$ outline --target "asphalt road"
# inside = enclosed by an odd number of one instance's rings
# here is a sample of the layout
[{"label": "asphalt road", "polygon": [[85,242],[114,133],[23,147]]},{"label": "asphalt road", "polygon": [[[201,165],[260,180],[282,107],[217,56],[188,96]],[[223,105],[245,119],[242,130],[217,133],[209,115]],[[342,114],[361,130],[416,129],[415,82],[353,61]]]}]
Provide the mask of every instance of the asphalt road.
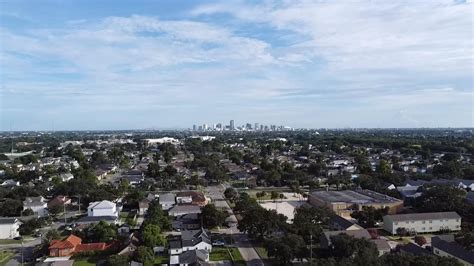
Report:
[{"label": "asphalt road", "polygon": [[[260,257],[252,245],[248,238],[246,234],[238,230],[237,225],[235,225],[230,228],[222,228],[219,232],[224,233],[231,235],[234,241],[234,245],[238,248],[241,254],[247,265],[264,265],[264,264]],[[223,194],[226,188],[224,185],[219,185],[215,186],[211,186],[207,187],[207,194],[213,199],[220,199],[224,197]],[[226,201],[224,201],[227,206],[231,215],[234,215],[232,209],[228,205]]]}]

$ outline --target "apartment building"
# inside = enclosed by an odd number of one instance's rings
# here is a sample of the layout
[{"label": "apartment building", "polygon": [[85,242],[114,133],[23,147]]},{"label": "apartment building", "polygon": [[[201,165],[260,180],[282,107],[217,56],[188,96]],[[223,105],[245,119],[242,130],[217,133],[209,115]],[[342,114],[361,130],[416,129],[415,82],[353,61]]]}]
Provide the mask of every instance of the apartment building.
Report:
[{"label": "apartment building", "polygon": [[455,212],[438,212],[434,213],[419,213],[407,214],[387,215],[383,217],[384,224],[382,228],[393,235],[397,234],[397,230],[400,228],[404,228],[406,230],[411,233],[423,233],[436,232],[446,230],[453,231],[457,231],[461,229],[461,217]]}]

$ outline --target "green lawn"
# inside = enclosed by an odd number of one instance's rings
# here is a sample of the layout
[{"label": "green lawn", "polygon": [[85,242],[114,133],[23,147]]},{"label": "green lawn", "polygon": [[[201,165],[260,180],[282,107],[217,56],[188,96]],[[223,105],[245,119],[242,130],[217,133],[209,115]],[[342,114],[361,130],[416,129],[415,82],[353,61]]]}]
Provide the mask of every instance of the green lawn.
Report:
[{"label": "green lawn", "polygon": [[108,256],[102,255],[97,255],[95,256],[85,257],[73,258],[75,257],[71,258],[74,260],[74,266],[95,266],[98,261],[102,260],[107,259]]},{"label": "green lawn", "polygon": [[[0,245],[16,244],[21,244],[21,240],[7,239],[0,239]],[[26,242],[25,240],[24,242]]]},{"label": "green lawn", "polygon": [[210,261],[230,261],[231,259],[230,255],[226,247],[214,247],[213,246],[212,251],[210,254]]},{"label": "green lawn", "polygon": [[228,249],[232,255],[232,259],[233,258],[236,265],[245,265],[245,262],[241,254],[238,249],[239,248],[233,247]]},{"label": "green lawn", "polygon": [[74,262],[74,266],[94,266],[97,264],[94,262],[90,262],[86,260],[75,260]]},{"label": "green lawn", "polygon": [[169,262],[169,256],[164,255],[162,256],[156,256],[154,261],[154,265],[168,264]]},{"label": "green lawn", "polygon": [[3,251],[1,252],[0,253],[0,266],[2,266],[6,264],[14,255],[15,254],[9,251]]},{"label": "green lawn", "polygon": [[269,259],[267,250],[263,247],[258,246],[254,246],[255,249],[259,256],[263,259]]}]

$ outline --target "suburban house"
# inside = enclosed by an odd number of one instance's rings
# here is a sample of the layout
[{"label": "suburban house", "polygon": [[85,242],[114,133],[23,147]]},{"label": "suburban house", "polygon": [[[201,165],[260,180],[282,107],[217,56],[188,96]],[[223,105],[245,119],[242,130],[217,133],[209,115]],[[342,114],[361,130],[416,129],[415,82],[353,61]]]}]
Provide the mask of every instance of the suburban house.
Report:
[{"label": "suburban house", "polygon": [[117,210],[117,205],[114,203],[106,200],[102,200],[104,201],[90,202],[88,208],[88,216],[80,218],[75,222],[78,224],[86,224],[97,223],[101,221],[105,221],[109,223],[113,223],[118,224],[118,214],[119,210]]},{"label": "suburban house", "polygon": [[176,194],[176,202],[179,204],[191,204],[201,206],[205,206],[208,202],[206,198],[202,192],[198,191],[188,191],[184,192],[180,192]]},{"label": "suburban house", "polygon": [[104,243],[94,243],[82,244],[82,239],[72,234],[63,240],[53,240],[49,248],[49,253],[51,257],[60,257],[71,256],[77,253],[89,251],[104,251],[109,247]]},{"label": "suburban house", "polygon": [[163,194],[159,195],[159,202],[163,210],[168,210],[172,208],[176,203],[176,198],[175,194],[171,193],[166,193],[168,194]]},{"label": "suburban house", "polygon": [[470,266],[474,265],[474,251],[468,250],[462,246],[453,241],[448,241],[439,236],[431,237],[431,244],[433,253],[438,256],[442,256],[454,258],[458,260],[462,265]]},{"label": "suburban house", "polygon": [[332,245],[331,238],[338,235],[342,234],[346,234],[355,238],[366,239],[370,241],[375,244],[379,253],[379,256],[390,252],[391,250],[390,246],[386,240],[382,239],[372,239],[370,234],[365,228],[360,230],[338,231],[328,231],[324,232],[320,239],[320,247],[324,249],[329,249]]},{"label": "suburban house", "polygon": [[176,217],[176,218],[172,223],[172,228],[177,231],[188,230],[195,230],[200,228],[201,224],[197,213],[189,213],[191,214],[187,214],[180,216]]},{"label": "suburban house", "polygon": [[176,205],[168,211],[168,212],[170,216],[180,216],[188,214],[200,214],[201,212],[201,210],[199,206],[193,205]]},{"label": "suburban house", "polygon": [[356,238],[360,238],[371,239],[371,237],[368,231],[364,229],[360,230],[340,231],[326,231],[321,235],[320,240],[320,244],[321,248],[326,248],[324,249],[330,248],[332,244],[331,239],[331,237],[336,236],[343,233]]},{"label": "suburban house", "polygon": [[383,217],[383,229],[393,235],[397,234],[397,230],[400,228],[403,228],[409,232],[414,233],[423,233],[436,232],[446,230],[453,231],[457,231],[461,229],[461,217],[455,212],[437,212],[435,213],[419,213],[407,214],[387,215]]},{"label": "suburban house", "polygon": [[140,201],[139,202],[139,215],[144,216],[147,211],[149,207],[150,202],[145,198],[146,199],[144,199]]},{"label": "suburban house", "polygon": [[21,223],[18,219],[14,218],[0,217],[0,239],[12,239],[20,236],[18,229],[19,229]]},{"label": "suburban house", "polygon": [[58,206],[62,206],[71,204],[71,199],[67,197],[63,196],[57,196],[51,200],[47,203],[47,208],[52,208]]},{"label": "suburban house", "polygon": [[342,217],[338,215],[333,215],[330,220],[330,226],[332,230],[344,231],[345,230],[358,230],[363,229],[362,227],[353,222]]},{"label": "suburban house", "polygon": [[92,217],[103,216],[118,216],[118,212],[117,209],[116,204],[110,201],[105,200],[101,200],[103,201],[92,202],[89,204],[88,209],[88,216],[94,216]]},{"label": "suburban house", "polygon": [[62,182],[66,182],[74,178],[73,174],[69,173],[63,173],[59,175],[59,177]]},{"label": "suburban house", "polygon": [[203,229],[198,230],[186,230],[181,233],[181,236],[178,237],[169,241],[170,264],[188,265],[190,264],[195,265],[198,261],[202,261],[206,262],[209,261],[209,254],[212,250],[212,246],[209,234]]},{"label": "suburban house", "polygon": [[27,197],[23,203],[23,210],[30,209],[33,211],[34,215],[38,216],[39,217],[44,217],[48,215],[47,204],[47,203],[44,198],[40,196],[41,197]]}]

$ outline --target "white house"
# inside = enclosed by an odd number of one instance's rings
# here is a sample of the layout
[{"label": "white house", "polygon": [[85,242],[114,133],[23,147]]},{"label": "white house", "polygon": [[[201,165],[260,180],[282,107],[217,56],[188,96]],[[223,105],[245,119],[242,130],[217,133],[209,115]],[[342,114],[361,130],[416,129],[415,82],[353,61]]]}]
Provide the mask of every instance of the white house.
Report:
[{"label": "white house", "polygon": [[74,178],[73,174],[69,173],[61,173],[63,174],[59,174],[61,175],[59,176],[62,182],[66,182]]},{"label": "white house", "polygon": [[169,254],[172,256],[181,254],[188,251],[196,250],[200,250],[209,253],[212,251],[212,246],[209,234],[203,229],[198,230],[188,230],[182,231],[180,238],[173,240],[169,240]]},{"label": "white house", "polygon": [[201,213],[201,210],[199,206],[193,205],[176,205],[168,211],[170,217],[171,216],[179,216],[192,213],[199,214]]},{"label": "white house", "polygon": [[90,217],[109,216],[113,216],[118,217],[118,213],[117,208],[115,203],[106,200],[102,200],[104,201],[91,202],[88,207],[88,216]]},{"label": "white house", "polygon": [[12,239],[20,236],[18,229],[19,229],[21,223],[20,223],[18,219],[14,218],[12,218],[0,217],[0,239]]},{"label": "white house", "polygon": [[455,212],[437,212],[435,213],[421,213],[405,214],[387,215],[383,217],[384,226],[383,226],[384,230],[392,234],[392,235],[397,234],[397,229],[403,228],[409,232],[414,233],[423,233],[436,232],[445,230],[454,231],[459,231],[461,228],[461,217]]},{"label": "white house", "polygon": [[41,197],[27,197],[23,203],[23,210],[31,209],[36,216],[40,217],[44,217],[48,215],[47,204],[47,203],[44,198],[40,196]]}]

